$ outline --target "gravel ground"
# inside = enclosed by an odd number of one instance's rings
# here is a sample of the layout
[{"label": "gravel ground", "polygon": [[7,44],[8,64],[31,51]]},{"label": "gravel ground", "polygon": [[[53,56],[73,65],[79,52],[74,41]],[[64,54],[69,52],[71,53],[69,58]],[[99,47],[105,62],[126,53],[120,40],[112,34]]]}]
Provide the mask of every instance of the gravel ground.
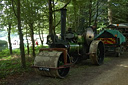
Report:
[{"label": "gravel ground", "polygon": [[72,67],[71,68],[69,73],[67,77],[63,79],[54,78],[41,76],[35,73],[36,72],[30,73],[26,73],[22,75],[18,75],[14,77],[8,77],[3,83],[3,85],[128,85],[128,52],[125,52],[122,56],[118,57],[110,56],[111,55],[106,56],[104,64],[100,66],[96,66],[91,64],[90,60],[83,61],[80,63]]}]

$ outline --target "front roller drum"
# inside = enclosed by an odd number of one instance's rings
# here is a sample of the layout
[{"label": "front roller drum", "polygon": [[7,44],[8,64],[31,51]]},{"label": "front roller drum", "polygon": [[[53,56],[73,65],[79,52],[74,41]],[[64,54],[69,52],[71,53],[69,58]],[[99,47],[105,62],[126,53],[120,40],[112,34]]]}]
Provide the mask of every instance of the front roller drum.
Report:
[{"label": "front roller drum", "polygon": [[60,51],[56,51],[59,49],[55,50],[55,49],[53,50],[52,48],[52,51],[41,51],[40,55],[41,53],[41,55],[36,56],[34,63],[34,66],[37,67],[36,70],[40,75],[47,76],[56,77],[63,78],[68,74],[70,67],[65,65],[71,62],[70,61],[68,57],[63,55],[65,55],[65,52],[62,51],[66,51],[65,49],[63,50],[59,48]]},{"label": "front roller drum", "polygon": [[100,65],[102,64],[104,60],[104,55],[105,57],[104,52],[104,45],[102,41],[98,40],[93,40],[95,41],[91,41],[93,42],[91,43],[89,51],[90,55],[89,56],[93,64]]}]

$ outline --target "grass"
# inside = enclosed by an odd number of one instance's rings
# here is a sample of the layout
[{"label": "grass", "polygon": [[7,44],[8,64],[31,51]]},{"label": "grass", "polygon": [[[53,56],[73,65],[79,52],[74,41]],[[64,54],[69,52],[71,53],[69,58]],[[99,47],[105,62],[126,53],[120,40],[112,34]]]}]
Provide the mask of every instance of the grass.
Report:
[{"label": "grass", "polygon": [[2,50],[0,53],[0,58],[7,56],[10,56],[9,51],[8,49],[4,49],[6,50]]},{"label": "grass", "polygon": [[105,57],[104,62],[108,62],[109,61],[113,59],[109,57]]},{"label": "grass", "polygon": [[[26,69],[22,68],[21,63],[20,50],[18,49],[13,50],[13,55],[10,56],[9,51],[9,49],[6,49],[0,52],[0,79],[7,77],[8,75],[21,74],[25,72],[29,72],[33,70],[32,69],[31,67],[33,63],[33,58],[32,57],[27,55],[25,56],[26,58],[26,68],[24,68]],[[38,50],[43,47],[41,46],[37,46],[35,49],[36,53],[40,52]],[[28,53],[26,51],[28,50],[26,49],[25,48],[25,53]],[[30,55],[32,51],[31,50],[30,48]]]},{"label": "grass", "polygon": [[19,56],[5,56],[7,57],[2,57],[0,60],[0,79],[3,78],[4,78],[8,75],[19,74],[26,72],[29,72],[31,70],[31,66],[33,62],[32,63],[33,60],[30,61],[30,57],[26,57],[26,68],[25,69],[21,67],[21,61]]}]

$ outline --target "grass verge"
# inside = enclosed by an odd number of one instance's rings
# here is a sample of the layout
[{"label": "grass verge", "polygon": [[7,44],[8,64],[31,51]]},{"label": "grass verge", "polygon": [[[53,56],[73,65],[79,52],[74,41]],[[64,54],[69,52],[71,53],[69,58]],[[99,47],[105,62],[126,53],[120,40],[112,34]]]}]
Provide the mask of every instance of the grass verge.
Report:
[{"label": "grass verge", "polygon": [[[33,57],[32,57],[29,55],[24,56],[26,57],[26,68],[22,68],[21,63],[20,50],[18,49],[13,50],[13,55],[10,55],[9,53],[9,49],[6,49],[0,52],[0,79],[2,79],[8,76],[8,75],[21,74],[25,72],[29,72],[33,70],[32,69],[31,67],[33,63]],[[36,55],[38,53],[40,48],[43,48],[41,47],[43,46],[39,46],[35,47],[35,49]],[[25,48],[25,53],[28,53],[26,51],[28,50],[26,49]],[[30,48],[30,53],[31,54],[32,54],[31,51],[32,52]],[[44,48],[46,48],[46,47],[42,47]]]}]

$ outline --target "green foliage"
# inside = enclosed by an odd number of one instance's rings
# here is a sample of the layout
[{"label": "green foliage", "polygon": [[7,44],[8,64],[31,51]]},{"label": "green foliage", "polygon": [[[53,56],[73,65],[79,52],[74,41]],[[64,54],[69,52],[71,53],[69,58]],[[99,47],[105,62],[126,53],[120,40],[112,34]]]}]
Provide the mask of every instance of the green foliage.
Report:
[{"label": "green foliage", "polygon": [[[110,4],[111,4],[112,15],[113,23],[127,23],[128,21],[128,16],[127,12],[128,8],[128,1],[126,0],[112,0]],[[122,15],[123,15],[123,16],[122,17]]]},{"label": "green foliage", "polygon": [[13,50],[13,53],[17,55],[20,55],[20,49],[17,49]]},{"label": "green foliage", "polygon": [[3,40],[0,40],[0,51],[7,48],[8,46],[7,42]]},{"label": "green foliage", "polygon": [[[84,28],[88,27],[89,23],[89,14],[90,8],[92,13],[91,20],[91,25],[93,25],[95,20],[96,20],[97,2],[99,3],[98,6],[98,15],[97,22],[99,26],[102,21],[103,23],[108,24],[107,15],[107,11],[108,5],[107,0],[71,0],[70,5],[69,3],[66,8],[67,8],[67,28],[70,27],[74,29],[74,30],[79,29],[81,29],[81,25],[82,23]],[[38,29],[41,28],[42,31],[42,29],[46,32],[44,33],[48,33],[48,13],[48,0],[25,0],[21,1],[21,14],[22,26],[26,26],[29,23],[34,23],[35,29],[33,30],[37,33],[38,33]],[[126,12],[128,8],[127,6],[128,2],[127,0],[111,0],[109,3],[111,8],[113,12],[113,21],[114,23],[119,22],[127,22],[127,12]],[[6,2],[0,7],[1,12],[2,11],[3,11],[2,15],[2,19],[1,23],[4,23],[5,26],[9,23],[11,22],[15,27],[17,22],[15,22],[16,18],[15,20],[14,12],[12,11],[11,2],[10,0],[2,0]],[[69,2],[70,0],[54,0],[54,6],[53,10],[56,10],[62,8],[65,4]],[[58,11],[53,12],[55,13],[54,24],[55,26],[60,20],[60,12]],[[60,24],[56,26],[56,32],[59,33],[60,33]],[[16,4],[14,4],[15,11],[16,13]],[[81,18],[85,18],[84,19],[82,22]],[[17,28],[13,27],[14,31]],[[90,7],[90,5],[92,5],[91,8]],[[6,8],[8,9],[5,9]],[[54,15],[53,16],[54,18]],[[122,15],[124,16],[121,16]],[[40,23],[40,26],[39,25]]]},{"label": "green foliage", "polygon": [[[0,58],[6,58],[6,56],[10,56],[9,49],[5,49],[1,51],[0,54]],[[20,50],[18,49],[14,49],[13,52],[15,55],[20,55]]]},{"label": "green foliage", "polygon": [[10,56],[9,49],[4,49],[6,50],[2,50],[0,53],[0,58],[7,56]]},{"label": "green foliage", "polygon": [[[5,77],[9,75],[20,74],[25,73],[23,72],[28,72],[32,71],[32,68],[31,67],[33,63],[33,58],[29,56],[26,56],[26,68],[25,69],[21,67],[21,62],[19,54],[20,56],[20,50],[18,49],[13,50],[13,53],[16,53],[14,55],[10,56],[9,51],[7,48],[5,51],[4,49],[1,53],[0,51],[0,79]],[[36,54],[38,54],[39,53],[39,49],[42,48],[47,48],[47,46],[37,46],[36,49]],[[27,51],[27,49],[24,50]],[[31,48],[30,51],[32,51]]]},{"label": "green foliage", "polygon": [[31,71],[30,65],[31,67],[32,64],[32,59],[31,62],[29,57],[26,58],[27,64],[27,65],[26,69],[22,68],[21,65],[20,58],[19,57],[15,57],[7,56],[9,57],[4,57],[1,59],[0,60],[0,69],[1,67],[0,72],[0,79],[6,77],[7,75],[20,74],[24,73],[25,72]]}]

